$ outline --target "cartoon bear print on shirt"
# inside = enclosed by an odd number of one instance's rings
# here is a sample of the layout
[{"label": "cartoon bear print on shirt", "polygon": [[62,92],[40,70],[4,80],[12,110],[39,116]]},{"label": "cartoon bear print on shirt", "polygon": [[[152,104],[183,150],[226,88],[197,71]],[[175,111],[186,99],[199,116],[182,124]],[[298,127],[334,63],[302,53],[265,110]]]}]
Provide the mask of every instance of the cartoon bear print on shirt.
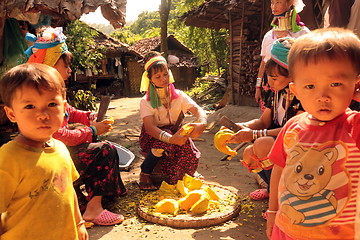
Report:
[{"label": "cartoon bear print on shirt", "polygon": [[338,203],[333,190],[327,188],[333,174],[332,166],[339,157],[339,149],[344,147],[342,144],[333,145],[331,146],[324,144],[315,148],[306,149],[296,144],[290,151],[284,171],[284,182],[286,191],[282,193],[280,200],[281,212],[289,218],[291,223],[309,227],[323,224],[336,216]]}]

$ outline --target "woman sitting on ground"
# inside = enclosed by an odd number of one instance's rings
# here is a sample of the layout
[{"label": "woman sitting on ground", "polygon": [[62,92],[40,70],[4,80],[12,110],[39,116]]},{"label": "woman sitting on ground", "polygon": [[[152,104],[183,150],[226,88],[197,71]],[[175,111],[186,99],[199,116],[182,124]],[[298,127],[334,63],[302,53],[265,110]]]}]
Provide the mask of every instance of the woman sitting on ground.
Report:
[{"label": "woman sitting on ground", "polygon": [[[145,70],[141,84],[141,91],[146,93],[140,103],[140,112],[143,123],[140,139],[140,146],[146,157],[141,166],[140,181],[140,189],[145,190],[154,190],[158,189],[154,186],[150,177],[159,160],[163,158],[160,168],[163,175],[168,183],[174,184],[183,177],[186,173],[192,176],[195,174],[199,163],[200,153],[190,138],[196,138],[206,129],[206,112],[200,107],[187,95],[183,92],[174,88],[173,84],[174,80],[164,57],[158,52],[150,52],[144,57],[145,65]],[[194,127],[192,132],[186,135],[182,135],[183,130],[176,123],[188,111],[198,118],[198,122],[189,124]]]},{"label": "woman sitting on ground", "polygon": [[300,103],[289,89],[290,78],[288,72],[287,55],[293,42],[293,38],[283,38],[275,41],[271,49],[271,59],[265,64],[265,69],[272,92],[267,102],[265,110],[259,119],[255,119],[245,123],[237,123],[243,129],[239,131],[228,142],[237,143],[254,141],[253,144],[244,149],[242,163],[251,172],[258,173],[260,176],[268,185],[268,189],[259,189],[249,194],[253,200],[261,200],[269,197],[269,190],[270,178],[273,164],[267,157],[272,147],[279,132],[286,122],[292,117],[303,112],[303,109]]}]

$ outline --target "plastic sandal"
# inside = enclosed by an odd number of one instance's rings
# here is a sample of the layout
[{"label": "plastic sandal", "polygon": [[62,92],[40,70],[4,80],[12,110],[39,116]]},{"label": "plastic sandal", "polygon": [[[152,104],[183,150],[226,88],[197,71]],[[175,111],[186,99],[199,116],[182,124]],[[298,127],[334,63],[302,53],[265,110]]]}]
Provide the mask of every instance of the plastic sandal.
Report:
[{"label": "plastic sandal", "polygon": [[254,200],[263,200],[269,198],[269,194],[267,190],[268,189],[258,189],[249,194],[250,198],[252,198]]},{"label": "plastic sandal", "polygon": [[116,214],[111,212],[107,210],[103,210],[96,218],[91,221],[87,221],[90,222],[91,222],[97,225],[99,225],[108,226],[122,223],[124,220],[124,216],[120,214]]}]

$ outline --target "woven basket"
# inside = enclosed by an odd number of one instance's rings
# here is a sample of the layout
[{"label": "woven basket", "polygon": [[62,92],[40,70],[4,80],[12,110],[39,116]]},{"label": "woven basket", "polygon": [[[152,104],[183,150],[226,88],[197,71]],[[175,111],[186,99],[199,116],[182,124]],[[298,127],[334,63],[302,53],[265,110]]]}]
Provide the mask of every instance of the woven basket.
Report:
[{"label": "woven basket", "polygon": [[145,203],[144,205],[139,204],[138,211],[139,216],[148,221],[162,225],[178,228],[199,228],[213,226],[227,221],[238,215],[241,209],[241,205],[240,201],[237,196],[237,194],[230,190],[222,187],[222,186],[206,184],[218,193],[220,199],[224,199],[228,197],[235,199],[234,203],[232,205],[228,205],[224,210],[216,212],[211,212],[207,214],[197,216],[193,216],[189,214],[179,214],[176,216],[161,214],[156,215],[148,212],[148,208]]}]

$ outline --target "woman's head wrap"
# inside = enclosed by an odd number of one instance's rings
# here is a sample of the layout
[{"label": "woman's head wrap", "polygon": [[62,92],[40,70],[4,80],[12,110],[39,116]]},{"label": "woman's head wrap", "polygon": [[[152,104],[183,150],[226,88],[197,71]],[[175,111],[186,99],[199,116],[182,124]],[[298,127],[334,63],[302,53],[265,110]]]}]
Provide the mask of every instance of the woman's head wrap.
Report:
[{"label": "woman's head wrap", "polygon": [[25,37],[28,41],[34,42],[34,45],[28,48],[25,52],[29,56],[28,63],[42,63],[50,66],[54,66],[59,59],[62,54],[69,51],[65,42],[66,38],[62,31],[62,27],[58,27],[54,28],[50,27],[45,29],[37,36],[28,32]]},{"label": "woman's head wrap", "polygon": [[287,37],[285,38],[277,39],[273,44],[271,50],[271,59],[272,59],[278,64],[283,67],[283,68],[288,69],[288,62],[287,60],[288,54],[292,44],[292,38]]},{"label": "woman's head wrap", "polygon": [[[150,84],[150,80],[148,76],[148,72],[150,68],[154,65],[160,63],[164,63],[162,64],[167,65],[167,62],[165,58],[161,56],[155,56],[151,58],[145,63],[144,69],[145,67],[145,70],[142,76],[141,84],[140,88],[140,92],[147,92],[149,89]],[[171,71],[169,70],[168,69],[170,82],[171,83],[175,82]]]},{"label": "woman's head wrap", "polygon": [[[146,98],[148,102],[149,100],[151,105],[154,109],[162,105],[158,95],[156,93],[155,86],[152,84],[150,84],[150,80],[148,76],[148,72],[153,65],[160,63],[167,65],[167,62],[165,58],[159,55],[160,56],[155,56],[151,58],[146,62],[144,66],[145,70],[142,76],[141,84],[140,88],[140,92],[146,92]],[[169,77],[169,89],[170,99],[172,100],[178,98],[179,96],[176,92],[173,84],[174,80],[174,78],[170,69],[168,69]]]}]

